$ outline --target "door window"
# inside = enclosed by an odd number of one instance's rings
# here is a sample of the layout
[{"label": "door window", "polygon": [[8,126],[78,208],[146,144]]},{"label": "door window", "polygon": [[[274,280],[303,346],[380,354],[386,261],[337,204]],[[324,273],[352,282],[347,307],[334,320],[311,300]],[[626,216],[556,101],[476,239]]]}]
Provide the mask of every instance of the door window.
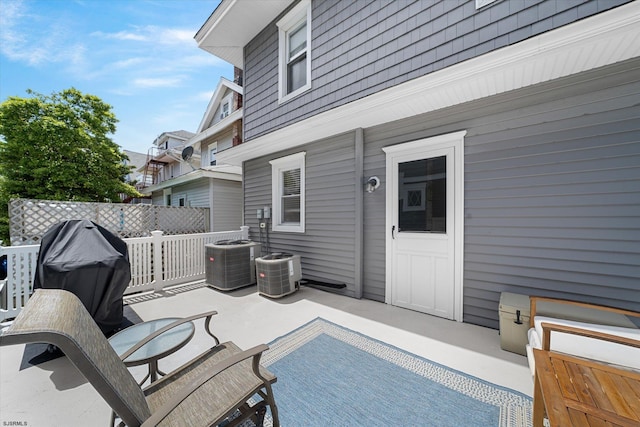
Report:
[{"label": "door window", "polygon": [[401,163],[398,166],[398,206],[399,232],[417,232],[446,233],[446,202],[447,198],[446,189],[446,156],[437,157]]}]

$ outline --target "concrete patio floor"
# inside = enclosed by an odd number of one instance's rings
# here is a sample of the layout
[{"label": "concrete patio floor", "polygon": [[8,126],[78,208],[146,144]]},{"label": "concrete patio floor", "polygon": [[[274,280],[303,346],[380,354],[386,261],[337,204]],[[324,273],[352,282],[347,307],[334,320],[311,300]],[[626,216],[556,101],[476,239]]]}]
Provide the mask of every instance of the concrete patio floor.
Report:
[{"label": "concrete patio floor", "polygon": [[[309,287],[303,287],[296,293],[280,299],[268,299],[257,294],[254,286],[222,294],[200,282],[155,294],[126,297],[125,301],[143,321],[164,317],[183,317],[210,310],[217,310],[212,329],[221,341],[234,341],[241,349],[269,342],[314,319],[320,317],[423,357],[488,381],[532,396],[533,383],[525,357],[501,350],[498,331],[473,325],[451,321],[372,301],[352,299]],[[25,345],[7,347],[0,347],[0,425],[43,426],[108,426],[110,417],[110,408],[65,357],[22,369]],[[204,333],[201,320],[196,323],[196,333],[192,341],[184,348],[159,362],[160,369],[167,372],[210,346],[213,341]],[[142,367],[136,367],[131,369],[135,377],[141,379],[147,371]]]}]

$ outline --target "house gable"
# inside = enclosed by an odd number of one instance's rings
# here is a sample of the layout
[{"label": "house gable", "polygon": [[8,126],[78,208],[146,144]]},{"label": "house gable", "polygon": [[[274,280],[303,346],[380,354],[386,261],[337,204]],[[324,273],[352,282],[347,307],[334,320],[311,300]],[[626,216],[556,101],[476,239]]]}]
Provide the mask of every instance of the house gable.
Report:
[{"label": "house gable", "polygon": [[217,153],[242,143],[243,89],[241,85],[242,79],[242,71],[236,68],[235,72],[236,76],[234,82],[221,78],[212,96],[198,129],[198,133],[188,141],[187,145],[192,147],[201,154],[201,163],[202,167],[214,166],[218,164]]},{"label": "house gable", "polygon": [[[210,100],[204,115],[198,127],[197,133],[201,133],[222,120],[238,108],[234,108],[233,101],[233,94],[235,93],[241,95],[243,94],[243,88],[237,84],[224,78],[221,78]],[[223,103],[226,103],[229,102],[227,114],[223,114]]]}]

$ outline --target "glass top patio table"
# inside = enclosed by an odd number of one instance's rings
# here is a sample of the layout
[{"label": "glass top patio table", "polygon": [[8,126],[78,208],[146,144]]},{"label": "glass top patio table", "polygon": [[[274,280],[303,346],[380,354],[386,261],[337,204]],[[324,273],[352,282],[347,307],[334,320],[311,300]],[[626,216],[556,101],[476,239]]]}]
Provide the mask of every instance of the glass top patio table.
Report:
[{"label": "glass top patio table", "polygon": [[[149,376],[152,382],[157,379],[157,374],[165,375],[158,369],[157,361],[171,354],[186,345],[194,335],[195,327],[192,322],[187,322],[166,331],[150,341],[132,354],[124,360],[125,366],[133,366],[149,364],[149,373],[142,381],[143,384]],[[167,325],[180,319],[173,317],[153,320],[133,325],[115,334],[109,338],[109,342],[119,356],[124,353],[144,338]]]}]

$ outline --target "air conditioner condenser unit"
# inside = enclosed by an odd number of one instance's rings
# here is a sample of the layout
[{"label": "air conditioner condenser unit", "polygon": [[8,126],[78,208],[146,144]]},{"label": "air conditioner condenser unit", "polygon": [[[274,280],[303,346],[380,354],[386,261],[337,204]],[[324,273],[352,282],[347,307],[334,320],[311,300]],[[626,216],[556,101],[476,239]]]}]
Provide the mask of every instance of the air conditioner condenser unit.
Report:
[{"label": "air conditioner condenser unit", "polygon": [[219,290],[227,291],[247,286],[256,283],[255,270],[255,252],[259,250],[260,244],[247,240],[225,240],[205,245],[205,280],[207,285]]},{"label": "air conditioner condenser unit", "polygon": [[255,260],[257,281],[258,293],[273,298],[279,298],[292,293],[298,290],[301,277],[301,273],[300,256],[286,253],[273,253]]}]

